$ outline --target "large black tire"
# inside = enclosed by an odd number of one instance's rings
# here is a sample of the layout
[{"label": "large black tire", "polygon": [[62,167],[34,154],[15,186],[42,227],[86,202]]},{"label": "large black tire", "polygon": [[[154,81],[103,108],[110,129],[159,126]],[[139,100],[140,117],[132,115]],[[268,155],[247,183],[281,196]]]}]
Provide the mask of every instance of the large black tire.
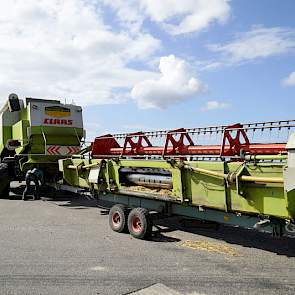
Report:
[{"label": "large black tire", "polygon": [[9,198],[10,187],[9,170],[8,165],[5,163],[0,163],[0,197],[1,199],[5,199]]},{"label": "large black tire", "polygon": [[127,226],[127,220],[129,211],[127,207],[121,204],[116,204],[110,209],[109,216],[109,224],[112,230],[119,233],[126,232],[128,231]]},{"label": "large black tire", "polygon": [[149,237],[151,235],[152,231],[152,221],[148,210],[144,208],[135,208],[129,213],[128,220],[128,229],[131,235],[136,238],[141,239],[145,239]]}]

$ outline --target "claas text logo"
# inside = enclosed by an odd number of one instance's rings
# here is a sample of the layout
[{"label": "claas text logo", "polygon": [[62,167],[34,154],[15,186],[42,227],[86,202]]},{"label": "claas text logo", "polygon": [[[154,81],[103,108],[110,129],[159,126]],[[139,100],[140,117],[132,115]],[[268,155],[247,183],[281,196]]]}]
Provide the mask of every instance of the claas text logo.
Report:
[{"label": "claas text logo", "polygon": [[53,119],[45,118],[43,123],[47,125],[67,125],[69,126],[73,124],[73,120],[61,119]]}]

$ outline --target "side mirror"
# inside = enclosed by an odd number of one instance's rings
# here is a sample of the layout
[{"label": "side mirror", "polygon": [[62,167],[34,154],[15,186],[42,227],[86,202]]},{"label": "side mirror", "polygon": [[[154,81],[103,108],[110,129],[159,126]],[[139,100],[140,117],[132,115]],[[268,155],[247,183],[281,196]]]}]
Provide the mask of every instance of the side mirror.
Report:
[{"label": "side mirror", "polygon": [[17,95],[13,93],[9,95],[8,100],[8,107],[10,112],[20,111],[21,109],[19,99]]}]

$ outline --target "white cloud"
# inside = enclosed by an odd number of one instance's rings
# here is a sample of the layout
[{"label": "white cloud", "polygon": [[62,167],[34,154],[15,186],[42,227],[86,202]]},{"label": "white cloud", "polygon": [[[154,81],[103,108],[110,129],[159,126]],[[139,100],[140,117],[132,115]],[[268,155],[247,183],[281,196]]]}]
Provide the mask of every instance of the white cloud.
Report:
[{"label": "white cloud", "polygon": [[165,29],[171,34],[174,35],[196,32],[206,29],[210,24],[216,22],[223,23],[228,19],[230,12],[229,0],[160,0],[162,1],[154,0],[142,0],[142,5],[145,9],[146,12],[152,20],[163,24]]},{"label": "white cloud", "polygon": [[123,0],[103,0],[104,4],[111,6],[117,12],[117,16],[123,24],[133,28],[136,32],[143,23],[144,19],[148,18],[153,21],[160,24],[170,35],[177,35],[201,31],[207,28],[215,22],[222,23],[226,22],[230,14],[230,0],[159,0]]},{"label": "white cloud", "polygon": [[161,58],[160,60],[159,69],[160,73],[157,79],[147,79],[140,82],[135,85],[131,92],[131,96],[136,102],[140,108],[165,108],[172,104],[180,102],[188,99],[201,93],[205,90],[205,86],[196,78],[195,78],[188,65],[184,60],[177,58],[173,55],[169,55]]},{"label": "white cloud", "polygon": [[217,110],[221,110],[226,109],[230,107],[230,104],[224,102],[212,101],[208,101],[205,106],[200,109],[203,111],[208,111]]},{"label": "white cloud", "polygon": [[213,51],[222,53],[227,61],[231,63],[238,63],[253,60],[260,58],[266,58],[272,56],[283,54],[290,52],[295,50],[295,32],[286,28],[278,27],[267,28],[261,27],[253,27],[250,31],[238,34],[235,40],[224,45],[220,44],[213,44],[208,47]]},{"label": "white cloud", "polygon": [[282,85],[287,86],[295,86],[295,71],[293,72],[291,72],[289,76],[282,80]]},{"label": "white cloud", "polygon": [[55,0],[13,0],[0,2],[0,94],[3,99],[11,92],[19,93],[20,97],[26,96],[46,98],[65,97],[70,101],[74,99],[77,103],[84,104],[113,103],[122,100],[117,91],[127,93],[137,82],[157,76],[153,72],[133,69],[129,66],[129,62],[144,62],[147,58],[152,58],[161,45],[160,41],[147,33],[123,31],[115,32],[103,22],[102,12],[92,1],[80,0],[63,1]]},{"label": "white cloud", "polygon": [[220,62],[216,61],[205,61],[200,63],[202,66],[200,70],[203,71],[213,71],[217,69],[218,69],[224,65]]},{"label": "white cloud", "polygon": [[137,0],[102,0],[102,3],[110,7],[116,11],[116,15],[119,20],[121,25],[129,30],[133,33],[135,33],[139,32],[143,23],[145,17],[144,15],[140,10],[139,1]]}]

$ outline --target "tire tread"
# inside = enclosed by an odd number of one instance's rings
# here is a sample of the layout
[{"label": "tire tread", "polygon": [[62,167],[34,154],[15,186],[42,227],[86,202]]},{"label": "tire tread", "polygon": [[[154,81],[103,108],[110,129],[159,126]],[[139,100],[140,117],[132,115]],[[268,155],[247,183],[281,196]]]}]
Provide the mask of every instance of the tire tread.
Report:
[{"label": "tire tread", "polygon": [[[151,235],[152,231],[152,221],[149,212],[146,208],[138,207],[136,208],[134,208],[130,213],[128,217],[128,228],[131,235],[136,238],[141,239],[145,239],[149,237]],[[133,232],[132,227],[132,222],[131,220],[133,215],[136,215],[140,217],[144,223],[144,229],[142,232],[138,233]]]}]

